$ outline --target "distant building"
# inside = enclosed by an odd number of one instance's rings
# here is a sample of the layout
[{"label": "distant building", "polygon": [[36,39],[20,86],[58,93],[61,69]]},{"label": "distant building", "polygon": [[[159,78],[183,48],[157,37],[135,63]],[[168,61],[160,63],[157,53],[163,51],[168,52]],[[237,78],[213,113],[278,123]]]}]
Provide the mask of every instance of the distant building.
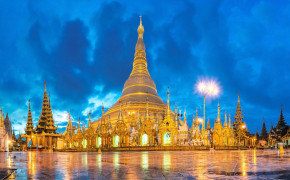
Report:
[{"label": "distant building", "polygon": [[6,115],[6,117],[4,120],[4,112],[3,114],[2,109],[0,109],[0,151],[5,151],[7,150],[7,146],[11,140],[12,136],[11,123],[8,116],[8,112]]}]

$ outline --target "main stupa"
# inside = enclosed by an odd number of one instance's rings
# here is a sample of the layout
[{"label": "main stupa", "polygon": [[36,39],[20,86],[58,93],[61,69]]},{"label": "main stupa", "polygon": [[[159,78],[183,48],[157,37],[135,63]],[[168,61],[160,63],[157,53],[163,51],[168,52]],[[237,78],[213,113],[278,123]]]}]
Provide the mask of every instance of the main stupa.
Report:
[{"label": "main stupa", "polygon": [[[151,77],[147,68],[147,62],[146,58],[145,45],[143,40],[144,28],[142,24],[142,20],[140,17],[140,24],[137,30],[138,34],[138,39],[135,48],[135,55],[133,63],[133,68],[131,73],[129,77],[126,81],[123,88],[121,97],[117,101],[109,110],[102,114],[102,118],[110,121],[114,125],[117,120],[119,113],[119,106],[122,105],[122,111],[124,115],[126,124],[129,121],[128,115],[134,115],[135,119],[145,117],[146,111],[146,100],[148,97],[148,106],[150,119],[153,121],[161,120],[164,116],[166,108],[166,105],[158,95],[155,83]],[[97,120],[95,124],[94,122],[94,127],[97,127]]]}]

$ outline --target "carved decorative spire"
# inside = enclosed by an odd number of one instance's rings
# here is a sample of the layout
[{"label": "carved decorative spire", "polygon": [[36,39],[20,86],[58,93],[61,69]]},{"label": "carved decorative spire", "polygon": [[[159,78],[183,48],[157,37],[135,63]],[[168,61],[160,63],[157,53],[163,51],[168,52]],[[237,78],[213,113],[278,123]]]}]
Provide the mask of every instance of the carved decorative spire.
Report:
[{"label": "carved decorative spire", "polygon": [[139,26],[137,30],[138,34],[138,40],[139,38],[143,39],[144,28],[142,24],[142,16],[138,16],[140,17],[140,22]]},{"label": "carved decorative spire", "polygon": [[231,119],[231,115],[229,113],[229,128],[232,128]]},{"label": "carved decorative spire", "polygon": [[224,127],[227,127],[228,126],[227,121],[227,112],[225,110],[225,118]]},{"label": "carved decorative spire", "polygon": [[198,126],[199,121],[198,120],[198,110],[196,108],[196,120],[195,121]]},{"label": "carved decorative spire", "polygon": [[169,97],[170,91],[169,93],[169,88],[168,86],[167,97],[167,115],[170,116],[170,104]]},{"label": "carved decorative spire", "polygon": [[[140,18],[140,24],[137,30],[138,34],[138,39],[135,48],[135,55],[133,65],[133,69],[131,73],[129,78],[133,76],[140,76],[140,75],[148,77],[151,79],[150,75],[147,68],[147,63],[145,49],[145,45],[143,41],[143,38],[144,28],[142,24],[142,20]],[[150,86],[155,85],[152,88],[156,90],[155,84],[153,84]]]},{"label": "carved decorative spire", "polygon": [[80,116],[79,119],[78,126],[78,130],[77,133],[80,133],[81,131]]},{"label": "carved decorative spire", "polygon": [[46,86],[46,80],[44,83],[45,87],[44,89],[46,90],[44,90],[46,94],[47,91]]},{"label": "carved decorative spire", "polygon": [[73,128],[72,125],[71,116],[70,111],[69,109],[68,118],[68,123],[65,131],[64,134],[65,135],[69,134],[72,135]]},{"label": "carved decorative spire", "polygon": [[220,117],[220,105],[218,103],[218,111],[217,122],[221,122]]},{"label": "carved decorative spire", "polygon": [[120,100],[119,103],[119,111],[118,120],[122,120],[123,122],[123,117],[122,108],[122,104]]},{"label": "carved decorative spire", "polygon": [[29,109],[27,118],[27,122],[25,130],[26,134],[29,135],[33,132],[33,124],[31,112],[30,98],[29,100]]},{"label": "carved decorative spire", "polygon": [[49,110],[48,97],[46,87],[46,82],[43,84],[45,85],[44,90],[43,99],[41,115],[40,115],[37,126],[36,127],[36,132],[39,133],[43,133],[41,132],[45,131],[47,123],[47,118],[48,120],[47,114],[48,116]]},{"label": "carved decorative spire", "polygon": [[239,121],[241,122],[243,119],[241,108],[239,94],[238,95],[238,102],[236,110],[235,118],[236,122],[240,122]]},{"label": "carved decorative spire", "polygon": [[104,105],[102,105],[102,116],[104,116]]},{"label": "carved decorative spire", "polygon": [[140,128],[141,128],[142,124],[140,114],[140,110],[138,110],[138,118],[137,127]]},{"label": "carved decorative spire", "polygon": [[89,123],[88,127],[91,127],[91,110],[89,113]]},{"label": "carved decorative spire", "polygon": [[211,128],[210,123],[210,119],[208,119],[207,124],[207,130],[210,130]]}]

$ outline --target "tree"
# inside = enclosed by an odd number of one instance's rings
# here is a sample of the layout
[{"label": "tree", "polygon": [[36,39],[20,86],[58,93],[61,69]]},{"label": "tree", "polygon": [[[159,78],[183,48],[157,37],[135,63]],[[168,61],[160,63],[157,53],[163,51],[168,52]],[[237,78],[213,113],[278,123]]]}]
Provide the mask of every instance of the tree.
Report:
[{"label": "tree", "polygon": [[282,103],[281,106],[281,110],[279,119],[277,124],[275,128],[276,132],[281,132],[281,134],[282,136],[286,134],[288,127],[286,124],[283,114],[282,107]]},{"label": "tree", "polygon": [[263,117],[263,125],[261,131],[260,138],[263,140],[267,140],[267,136],[268,138],[267,133],[268,135],[266,128],[265,121]]},{"label": "tree", "polygon": [[257,127],[256,136],[258,140],[259,138],[259,134],[258,129]]}]

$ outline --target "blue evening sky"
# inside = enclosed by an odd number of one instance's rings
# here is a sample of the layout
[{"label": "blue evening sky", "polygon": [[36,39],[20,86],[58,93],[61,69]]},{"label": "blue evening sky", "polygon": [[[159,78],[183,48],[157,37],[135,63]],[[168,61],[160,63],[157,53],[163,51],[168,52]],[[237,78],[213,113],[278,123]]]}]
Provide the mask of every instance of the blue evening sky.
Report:
[{"label": "blue evening sky", "polygon": [[95,121],[101,114],[101,105],[104,104],[106,111],[120,97],[124,82],[131,72],[140,14],[142,14],[145,31],[144,35],[149,71],[157,86],[159,96],[166,102],[166,87],[170,87],[171,109],[176,103],[182,111],[186,108],[188,122],[192,124],[192,116],[196,108],[202,117],[202,98],[194,93],[194,86],[197,80],[202,77],[217,78],[222,88],[222,92],[218,98],[206,100],[206,119],[210,118],[212,127],[217,114],[217,104],[220,103],[222,121],[224,121],[224,111],[230,112],[233,122],[239,92],[245,122],[252,133],[261,128],[264,116],[268,131],[272,122],[275,126],[279,117],[281,103],[283,107],[286,122],[290,124],[290,17],[290,1],[234,1],[230,0],[218,1],[167,1],[150,1],[146,0],[118,1],[82,0],[76,1],[26,0],[18,1],[0,0],[0,107],[4,112],[8,112],[15,130],[24,132],[27,117],[28,105],[28,100],[31,99],[33,120],[35,125],[40,114],[45,81],[47,81],[47,89],[51,96],[53,115],[60,132],[64,131],[67,121],[67,115],[69,108],[75,123],[80,115],[82,122],[88,122],[88,112],[92,110],[92,116]]}]

